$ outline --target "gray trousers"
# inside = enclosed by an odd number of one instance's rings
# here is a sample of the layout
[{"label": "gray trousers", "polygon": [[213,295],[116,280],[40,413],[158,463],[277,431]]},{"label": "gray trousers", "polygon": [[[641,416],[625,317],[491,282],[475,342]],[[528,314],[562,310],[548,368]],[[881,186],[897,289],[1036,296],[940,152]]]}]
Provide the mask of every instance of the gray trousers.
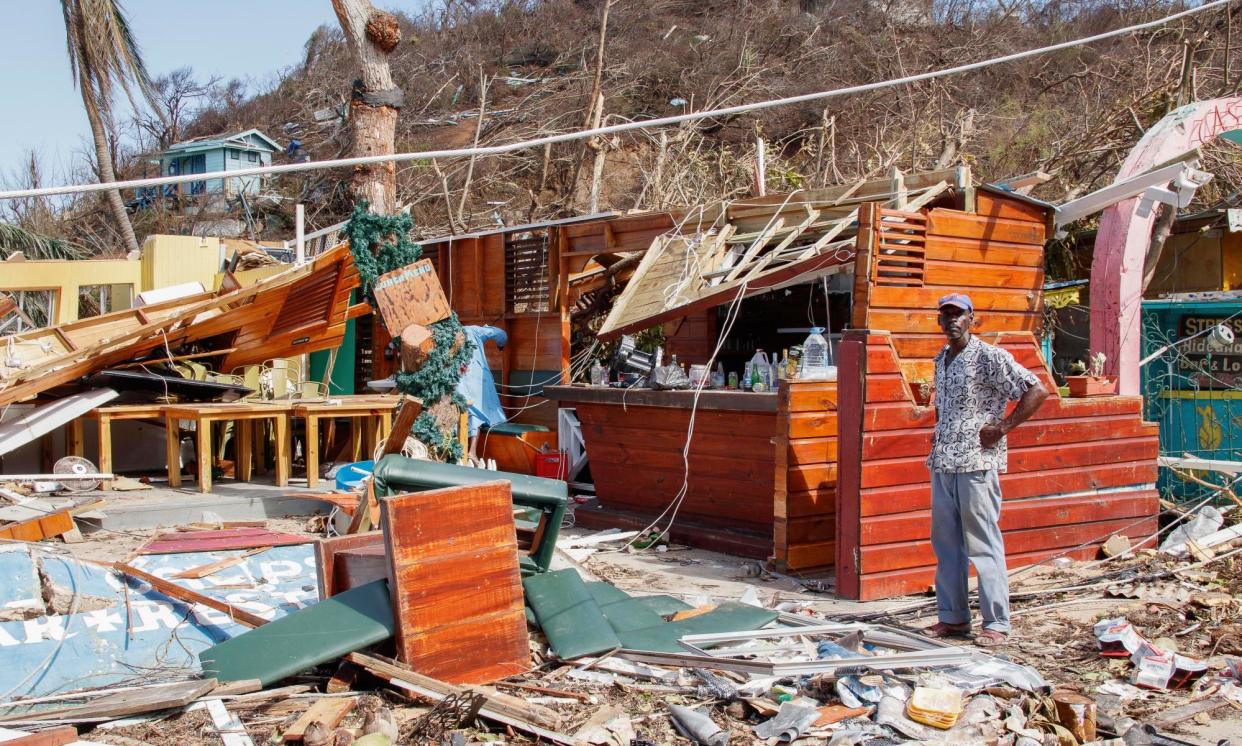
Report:
[{"label": "gray trousers", "polygon": [[965,624],[971,621],[968,593],[969,564],[973,563],[978,576],[979,603],[984,629],[1005,633],[1010,631],[1008,579],[1003,538],[998,524],[1001,505],[1001,494],[997,470],[959,473],[933,472],[931,476],[932,500],[932,546],[937,559],[935,582],[939,621],[948,624]]}]

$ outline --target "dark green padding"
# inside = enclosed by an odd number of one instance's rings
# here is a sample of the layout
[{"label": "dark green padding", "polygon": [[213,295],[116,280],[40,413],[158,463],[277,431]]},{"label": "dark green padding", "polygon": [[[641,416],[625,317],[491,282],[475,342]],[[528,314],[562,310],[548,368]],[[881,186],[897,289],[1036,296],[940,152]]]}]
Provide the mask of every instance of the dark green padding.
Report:
[{"label": "dark green padding", "polygon": [[600,606],[601,611],[608,623],[618,634],[627,631],[645,628],[665,623],[664,619],[635,597],[606,604]]},{"label": "dark green padding", "polygon": [[199,656],[204,675],[225,682],[258,678],[265,686],[390,638],[396,633],[387,580],[379,580],[341,593],[241,634],[229,640],[202,651]]},{"label": "dark green padding", "polygon": [[568,487],[564,481],[511,473],[485,470],[451,464],[412,459],[397,455],[383,457],[375,466],[373,472],[376,493],[383,496],[502,480],[511,482],[512,498],[515,505],[535,508],[547,514],[547,529],[539,545],[530,553],[539,571],[546,571],[550,563],[568,502]]},{"label": "dark green padding", "polygon": [[[680,611],[691,609],[692,606],[674,597],[666,595],[634,596],[634,601],[642,604],[661,617],[669,616]],[[631,600],[631,596],[625,592],[608,583],[600,581],[593,581],[585,583],[593,597],[602,608],[611,603]]]},{"label": "dark green padding", "polygon": [[566,660],[609,652],[620,647],[621,643],[590,592],[576,571],[571,568],[527,577],[523,581],[526,603],[532,609],[553,653]]},{"label": "dark green padding", "polygon": [[753,630],[758,629],[778,618],[778,612],[733,602],[724,602],[712,611],[688,619],[617,633],[625,649],[664,652],[686,652],[685,648],[678,644],[678,639],[684,635],[718,633]]},{"label": "dark green padding", "polygon": [[489,433],[495,435],[516,436],[531,432],[549,432],[549,427],[541,425],[527,424],[506,422],[497,425],[484,428],[485,435]]},{"label": "dark green padding", "polygon": [[635,600],[645,605],[655,613],[662,617],[670,616],[680,611],[688,610],[693,608],[691,605],[674,597],[666,595],[638,596]]},{"label": "dark green padding", "polygon": [[600,581],[585,582],[585,585],[597,603],[602,606],[614,602],[627,600],[631,598],[626,592],[609,583]]}]

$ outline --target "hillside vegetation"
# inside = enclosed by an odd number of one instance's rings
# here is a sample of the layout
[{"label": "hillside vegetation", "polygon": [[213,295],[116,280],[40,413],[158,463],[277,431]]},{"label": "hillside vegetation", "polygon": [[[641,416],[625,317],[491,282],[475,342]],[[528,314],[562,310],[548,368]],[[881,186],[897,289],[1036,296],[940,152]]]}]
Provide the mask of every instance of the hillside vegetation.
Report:
[{"label": "hillside vegetation", "polygon": [[[772,191],[845,182],[899,168],[908,172],[967,162],[984,181],[1040,170],[1053,175],[1035,194],[1057,202],[1108,183],[1140,133],[1182,102],[1234,94],[1242,83],[1229,9],[1209,12],[1142,33],[943,79],[655,131],[641,131],[591,144],[569,143],[497,157],[404,163],[399,168],[400,201],[409,205],[423,235],[588,212],[595,154],[603,155],[597,209],[650,209],[749,194],[757,135],[768,140],[767,187]],[[1114,0],[991,2],[964,0],[614,0],[609,12],[601,89],[605,124],[713,108],[887,79],[1043,46],[1159,17],[1187,6],[1177,2]],[[393,74],[406,95],[398,129],[398,152],[503,143],[583,128],[587,123],[604,0],[444,1],[415,16],[401,16],[404,40],[392,56]],[[349,155],[348,99],[356,70],[338,28],[324,26],[306,42],[305,52],[260,92],[182,75],[201,88],[181,95],[177,139],[258,127],[283,143],[295,137],[314,160]],[[251,207],[268,213],[259,230],[286,238],[294,201],[304,201],[313,225],[327,225],[348,216],[348,172],[326,171],[274,179],[270,189],[286,199]],[[27,205],[18,222],[104,249],[108,243],[103,212],[86,197],[53,210]],[[1218,176],[1198,197],[1200,204],[1215,204],[1242,185],[1235,146],[1220,143],[1208,152],[1208,168]],[[125,176],[135,176],[169,133],[131,123],[122,145]],[[154,209],[135,215],[139,232],[190,230],[184,209]]]}]

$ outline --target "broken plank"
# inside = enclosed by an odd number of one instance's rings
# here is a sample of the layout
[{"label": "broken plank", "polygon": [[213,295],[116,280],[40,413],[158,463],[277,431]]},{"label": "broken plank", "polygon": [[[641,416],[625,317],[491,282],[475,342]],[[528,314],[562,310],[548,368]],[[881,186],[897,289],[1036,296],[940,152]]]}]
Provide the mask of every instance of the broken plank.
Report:
[{"label": "broken plank", "polygon": [[779,218],[769,226],[761,234],[751,245],[736,263],[724,281],[728,282],[733,280],[747,268],[776,232],[784,226],[784,218]]},{"label": "broken plank", "polygon": [[0,539],[5,539],[28,542],[33,542],[62,535],[75,529],[76,525],[68,509],[64,509],[0,527]]},{"label": "broken plank", "polygon": [[[112,719],[154,711],[183,707],[210,692],[217,686],[217,680],[213,678],[182,681],[145,687],[136,691],[132,690],[120,691],[102,696],[84,704],[50,710],[41,710],[37,714],[40,719],[78,722],[95,721],[103,719]],[[0,716],[0,722],[28,720],[33,713],[25,712]]]},{"label": "broken plank", "polygon": [[1229,705],[1229,701],[1222,697],[1210,697],[1166,710],[1153,721],[1153,725],[1161,730],[1190,719],[1201,713],[1209,713],[1215,710]]},{"label": "broken plank", "polygon": [[247,549],[311,543],[312,539],[308,537],[273,531],[257,527],[237,527],[218,530],[171,531],[158,534],[139,549],[139,554],[152,554],[185,553]]},{"label": "broken plank", "polygon": [[199,604],[222,612],[230,616],[234,621],[253,628],[266,624],[268,620],[223,601],[202,594],[123,563],[114,563],[113,568],[130,577],[147,583],[158,592],[187,604]]},{"label": "broken plank", "polygon": [[417,399],[406,398],[398,410],[383,446],[381,455],[399,454],[403,449],[407,438],[416,420],[422,409],[421,403]]},{"label": "broken plank", "polygon": [[541,726],[553,728],[560,726],[560,716],[552,709],[530,704],[521,698],[504,694],[486,686],[457,686],[416,672],[399,662],[378,656],[355,652],[346,656],[346,660],[359,666],[370,673],[391,682],[397,680],[415,685],[428,692],[434,693],[439,699],[465,692],[476,692],[485,698],[484,709],[503,714]]},{"label": "broken plank", "polygon": [[63,746],[78,740],[78,733],[76,727],[69,725],[64,725],[33,732],[27,731],[18,731],[4,728],[0,728],[0,742],[8,746]]},{"label": "broken plank", "polygon": [[284,742],[295,742],[303,740],[306,730],[313,722],[320,722],[329,731],[333,730],[354,708],[357,703],[357,697],[344,697],[340,698],[326,698],[315,701],[282,736]]},{"label": "broken plank", "polygon": [[246,679],[219,684],[211,693],[211,696],[216,697],[247,694],[262,691],[262,682],[258,679]]},{"label": "broken plank", "polygon": [[248,550],[239,555],[223,559],[210,563],[193,567],[170,576],[176,579],[200,579],[237,564],[252,556],[273,549],[269,545]]},{"label": "broken plank", "polygon": [[211,699],[206,702],[206,706],[216,732],[221,738],[225,746],[254,746],[253,742],[246,731],[245,726],[237,715],[229,711],[221,699]]}]

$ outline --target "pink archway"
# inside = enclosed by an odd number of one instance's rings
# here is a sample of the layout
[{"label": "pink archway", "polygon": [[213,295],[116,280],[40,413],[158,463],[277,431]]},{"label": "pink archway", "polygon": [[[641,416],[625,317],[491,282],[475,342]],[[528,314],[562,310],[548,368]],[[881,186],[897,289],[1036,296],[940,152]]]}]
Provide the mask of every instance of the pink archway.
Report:
[{"label": "pink archway", "polygon": [[[1119,394],[1139,395],[1139,368],[1141,335],[1140,318],[1145,255],[1149,247],[1156,214],[1155,209],[1145,218],[1137,215],[1138,197],[1125,200],[1105,210],[1102,215],[1094,251],[1090,280],[1090,351],[1106,353],[1106,373],[1119,376]],[[1242,128],[1242,97],[1229,97],[1190,104],[1172,112],[1147,131],[1125,160],[1115,181],[1127,179],[1210,141],[1223,133]]]}]

